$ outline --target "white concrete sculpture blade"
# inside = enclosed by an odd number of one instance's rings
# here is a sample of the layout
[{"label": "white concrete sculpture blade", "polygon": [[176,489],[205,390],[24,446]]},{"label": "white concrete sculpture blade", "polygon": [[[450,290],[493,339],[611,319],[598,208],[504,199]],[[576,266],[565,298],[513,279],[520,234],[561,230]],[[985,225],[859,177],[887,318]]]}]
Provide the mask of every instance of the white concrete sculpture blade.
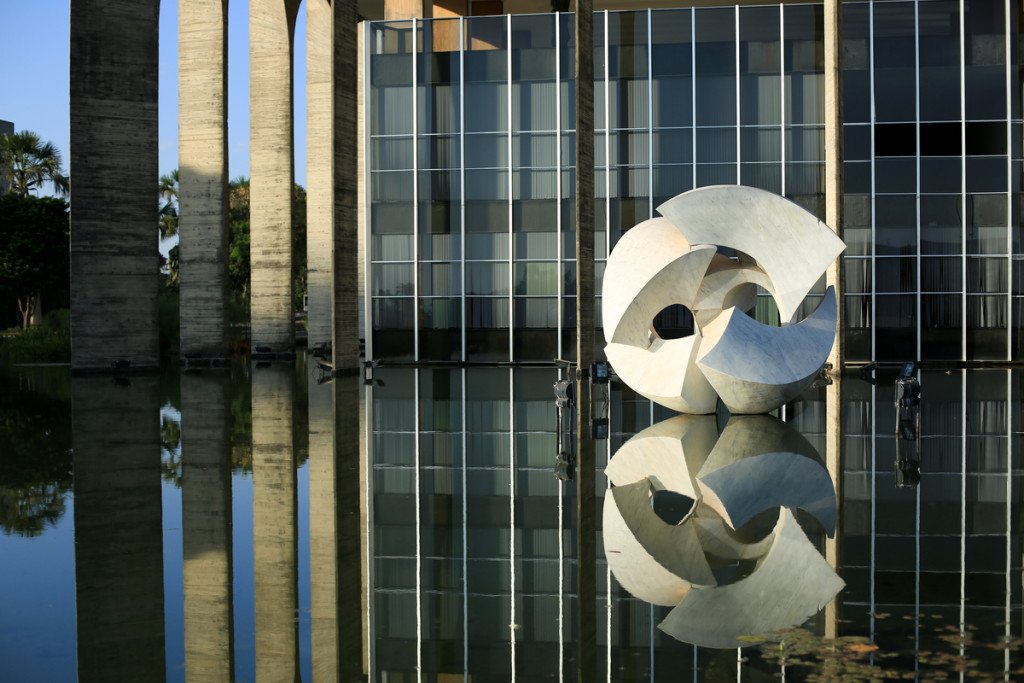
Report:
[{"label": "white concrete sculpture blade", "polygon": [[724,649],[748,646],[756,642],[758,637],[799,625],[816,613],[838,593],[845,585],[803,533],[791,511],[783,507],[775,532],[772,547],[753,573],[733,584],[708,588],[693,587],[657,628],[677,639],[703,647]]},{"label": "white concrete sculpture blade", "polygon": [[[641,395],[682,413],[712,413],[720,396],[733,413],[766,413],[802,393],[821,369],[834,341],[837,312],[834,291],[829,291],[815,313],[799,323],[794,322],[804,298],[845,246],[834,232],[801,207],[770,192],[743,186],[712,186],[681,193],[658,208],[664,216],[642,222],[624,234],[608,258],[602,289],[602,317],[607,343],[605,353],[620,378]],[[691,335],[677,339],[663,339],[654,328],[655,317],[674,303],[686,306],[693,314],[695,329]],[[784,325],[780,328],[761,325],[743,314],[756,304],[758,287],[773,295]],[[736,250],[735,258],[718,252],[719,246]]]},{"label": "white concrete sculpture blade", "polygon": [[743,414],[768,412],[800,395],[813,381],[823,367],[834,342],[837,310],[834,288],[829,287],[817,309],[803,321],[795,324],[775,327],[762,324],[731,307],[704,328],[704,336],[697,357],[697,365],[731,412]]},{"label": "white concrete sculpture blade", "polygon": [[693,362],[701,339],[698,333],[681,339],[664,340],[653,333],[652,324],[656,315],[666,307],[679,303],[692,308],[706,270],[716,252],[714,245],[693,246],[666,218],[654,218],[639,224],[622,236],[607,263],[602,294],[602,322],[607,340],[606,356],[620,377],[641,395],[678,411],[690,413],[709,413],[714,411],[716,395]]},{"label": "white concrete sculpture blade", "polygon": [[779,506],[802,509],[815,517],[830,537],[835,534],[836,498],[834,486],[826,466],[815,449],[801,434],[781,420],[769,415],[735,415],[730,418],[710,455],[697,476],[705,504],[715,510],[733,529],[739,529],[760,512]]},{"label": "white concrete sculpture blade", "polygon": [[690,244],[711,244],[731,247],[752,257],[773,283],[771,289],[784,322],[793,321],[801,303],[819,278],[844,249],[845,245],[830,228],[803,208],[776,194],[748,187],[723,185],[699,188],[676,196],[658,207],[658,212],[670,220]]}]

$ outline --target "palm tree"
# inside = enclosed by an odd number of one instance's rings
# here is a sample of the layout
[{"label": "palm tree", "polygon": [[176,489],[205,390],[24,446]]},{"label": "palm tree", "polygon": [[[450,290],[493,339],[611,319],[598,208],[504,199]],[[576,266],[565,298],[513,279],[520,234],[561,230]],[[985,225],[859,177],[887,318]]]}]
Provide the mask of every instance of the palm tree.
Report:
[{"label": "palm tree", "polygon": [[160,236],[165,239],[177,234],[178,226],[178,210],[179,170],[176,168],[168,174],[162,175],[159,180],[159,194],[161,203],[159,211]]},{"label": "palm tree", "polygon": [[57,193],[63,196],[67,195],[69,187],[69,178],[62,173],[62,161],[60,152],[52,142],[43,142],[35,132],[25,130],[16,133],[0,135],[0,180],[9,184],[11,191],[24,196],[39,190],[44,183],[51,181]]}]

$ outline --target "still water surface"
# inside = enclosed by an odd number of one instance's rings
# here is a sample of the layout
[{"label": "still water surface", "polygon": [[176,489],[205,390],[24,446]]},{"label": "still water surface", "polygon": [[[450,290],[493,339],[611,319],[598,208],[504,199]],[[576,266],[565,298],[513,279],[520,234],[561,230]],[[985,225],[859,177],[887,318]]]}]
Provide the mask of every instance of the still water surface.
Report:
[{"label": "still water surface", "polygon": [[[595,391],[595,414],[608,419],[608,436],[597,440],[596,524],[581,529],[576,484],[554,477],[555,453],[574,446],[571,421],[558,422],[551,386],[558,371],[538,368],[376,369],[372,384],[351,378],[326,382],[300,359],[298,364],[119,379],[69,377],[65,369],[32,369],[0,379],[0,680],[341,680],[408,681],[577,679],[581,658],[594,662],[598,680],[869,680],[883,677],[925,680],[1020,680],[1024,677],[1022,587],[1022,370],[923,370],[919,440],[909,424],[898,439],[892,376],[851,376],[809,392],[759,423],[719,415],[687,423],[616,384]],[[577,570],[580,533],[596,538],[596,573]],[[623,479],[612,496],[604,467],[616,461]],[[627,490],[655,500],[630,509]],[[712,525],[732,549],[710,545]],[[580,629],[594,628],[597,644],[590,648]],[[920,452],[919,485],[911,458]]]}]

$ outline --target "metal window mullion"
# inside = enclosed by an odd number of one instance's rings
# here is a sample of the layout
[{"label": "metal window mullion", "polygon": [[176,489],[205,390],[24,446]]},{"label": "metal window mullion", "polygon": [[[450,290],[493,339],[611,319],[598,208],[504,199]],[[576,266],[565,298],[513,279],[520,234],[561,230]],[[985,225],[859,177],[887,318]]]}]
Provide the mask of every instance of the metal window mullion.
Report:
[{"label": "metal window mullion", "polygon": [[[463,617],[463,660],[464,676],[468,679],[469,675],[468,656],[469,647],[468,626],[468,547],[467,460],[467,373],[464,366],[461,370],[461,384],[462,472],[461,492],[462,496],[462,533],[463,555],[462,559]],[[462,27],[462,19],[460,19],[460,30]]]},{"label": "metal window mullion", "polygon": [[966,109],[965,86],[966,76],[965,63],[966,59],[965,50],[965,0],[960,0],[959,32],[960,50],[959,60],[960,74],[960,115],[961,153],[961,233],[962,247],[961,278],[962,286],[961,297],[962,301],[961,328],[961,361],[967,361],[967,321],[968,317],[967,294],[968,285],[967,270],[967,203],[966,180]]},{"label": "metal window mullion", "polygon": [[779,4],[780,56],[780,128],[781,180],[780,187],[782,197],[786,196],[786,186],[787,182],[786,169],[786,85],[785,48],[784,11],[785,5]]},{"label": "metal window mullion", "polygon": [[[363,134],[363,189],[365,213],[363,229],[364,239],[364,263],[363,276],[364,298],[364,340],[366,360],[373,360],[373,332],[372,281],[372,251],[373,245],[372,222],[373,203],[372,199],[371,148],[371,135],[372,119],[367,119],[364,115]],[[363,92],[364,112],[371,110],[372,94],[371,22],[364,22],[363,42]],[[332,310],[332,340],[334,327]]]},{"label": "metal window mullion", "polygon": [[512,14],[506,14],[507,85],[507,119],[508,135],[507,142],[508,164],[508,180],[507,184],[508,198],[507,205],[508,227],[508,253],[509,272],[508,277],[509,289],[508,300],[509,304],[508,319],[509,326],[508,339],[508,358],[509,362],[513,361],[514,309],[514,247],[513,214],[513,103],[512,76]]},{"label": "metal window mullion", "polygon": [[467,282],[466,271],[466,250],[467,246],[466,231],[466,183],[465,160],[465,135],[466,121],[465,98],[465,17],[459,17],[459,92],[460,126],[459,134],[460,146],[460,218],[461,240],[460,252],[461,264],[461,284],[460,295],[461,305],[460,358],[464,363],[467,359],[467,337],[466,286]]},{"label": "metal window mullion", "polygon": [[875,582],[876,560],[876,477],[877,455],[877,417],[875,411],[877,399],[877,387],[872,384],[870,405],[871,417],[871,451],[870,460],[871,464],[870,475],[870,556],[869,595],[869,614],[870,624],[869,637],[875,641]]},{"label": "metal window mullion", "polygon": [[[606,578],[605,583],[606,595],[606,670],[608,683],[612,683],[612,649],[613,645],[612,632],[613,611],[612,592],[613,581],[610,563],[606,562]],[[612,457],[611,446],[611,434],[610,430],[611,418],[610,383],[604,385],[607,392],[605,405],[608,428],[605,447],[606,463],[606,469]],[[611,481],[606,480],[605,497],[610,493]],[[589,424],[586,428],[593,434],[593,426]],[[590,398],[593,402],[593,393]]]},{"label": "metal window mullion", "polygon": [[690,8],[691,20],[691,33],[690,37],[691,45],[691,156],[692,174],[691,183],[693,188],[697,188],[697,121],[696,94],[697,90],[696,83],[696,8]]},{"label": "metal window mullion", "polygon": [[741,108],[740,65],[740,9],[738,4],[734,6],[734,37],[735,43],[734,47],[735,57],[735,119],[736,155],[736,185],[741,184]]},{"label": "metal window mullion", "polygon": [[[418,116],[419,112],[418,93],[418,59],[417,28],[418,20],[414,18],[412,22],[412,115],[413,207],[413,290],[414,308],[413,312],[414,334],[414,357],[415,361],[420,361],[419,281],[419,201]],[[417,605],[419,601],[417,588]],[[419,620],[416,627],[419,628]]]},{"label": "metal window mullion", "polygon": [[509,485],[509,498],[510,520],[509,526],[510,584],[510,617],[509,631],[512,680],[516,680],[516,582],[515,559],[515,457],[514,384],[514,371],[511,366],[508,371],[509,383],[508,387],[509,407],[510,480]]},{"label": "metal window mullion", "polygon": [[611,135],[610,108],[610,86],[609,11],[605,9],[604,14],[604,99],[605,121],[605,201],[606,205],[605,228],[605,263],[611,251],[611,239],[610,235],[611,229],[611,173],[610,152],[611,148],[610,139]]},{"label": "metal window mullion", "polygon": [[[960,617],[959,621],[960,635],[960,642],[959,653],[962,658],[965,651],[966,622],[966,498],[967,454],[967,385],[966,370],[960,372],[961,381],[961,492],[960,569]],[[960,672],[960,681],[964,680],[964,673]],[[963,5],[963,0],[961,0],[961,8]]]},{"label": "metal window mullion", "polygon": [[[1011,642],[1012,586],[1012,543],[1013,537],[1011,533],[1013,513],[1012,487],[1013,473],[1013,432],[1012,428],[1013,404],[1012,399],[1013,371],[1007,368],[1006,372],[1007,382],[1007,421],[1006,428],[1007,438],[1006,453],[1007,457],[1006,484],[1006,537],[1005,546],[1006,558],[1005,581],[1005,613],[1004,638],[1007,643]],[[1006,648],[1004,654],[1004,670],[1007,680],[1009,680],[1010,662],[1010,648]],[[1009,30],[1009,21],[1006,28]],[[1009,108],[1006,113],[1009,117]]]},{"label": "metal window mullion", "polygon": [[871,308],[870,322],[871,328],[871,348],[870,361],[876,361],[877,328],[876,295],[877,284],[876,251],[876,173],[875,140],[876,114],[875,106],[874,37],[874,0],[869,1],[869,78],[871,135],[870,139],[871,153],[871,178],[870,182],[871,192]]},{"label": "metal window mullion", "polygon": [[[366,451],[365,460],[362,464],[367,474],[364,485],[365,505],[365,531],[367,539],[365,553],[361,558],[365,563],[367,582],[363,589],[363,597],[368,605],[373,605],[373,588],[375,580],[375,568],[374,555],[375,533],[373,505],[374,496],[373,459],[373,421],[373,384],[366,384],[363,398],[365,421],[363,432]],[[375,610],[367,609],[365,614],[363,623],[365,630],[368,653],[367,657],[371,678],[376,668],[376,639],[369,634],[375,633]]]},{"label": "metal window mullion", "polygon": [[922,358],[922,333],[921,324],[922,298],[921,294],[922,276],[921,271],[922,265],[921,254],[922,248],[921,241],[922,237],[921,220],[921,122],[920,99],[920,23],[919,0],[914,0],[914,15],[915,29],[914,33],[915,47],[915,136],[916,189],[915,198],[916,248],[915,327],[915,357],[919,362]]},{"label": "metal window mullion", "polygon": [[653,69],[652,8],[647,8],[647,91],[648,119],[648,184],[649,218],[654,218],[654,164],[653,160],[654,154],[653,131]]},{"label": "metal window mullion", "polygon": [[[1007,234],[1008,282],[1012,283],[1013,273],[1013,211],[1012,206],[1013,170],[1012,109],[1012,82],[1013,44],[1011,34],[1011,0],[1005,0],[1005,17],[1004,21],[1006,65],[1006,99],[1007,137],[1006,141],[1007,167]],[[1006,361],[1012,361],[1013,308],[1013,289],[1012,284],[1008,287],[1007,298],[1007,346]]]},{"label": "metal window mullion", "polygon": [[[564,286],[562,274],[564,269],[562,210],[563,195],[562,178],[562,134],[561,67],[561,37],[560,32],[561,12],[554,12],[555,66],[556,144],[555,148],[556,158],[556,211],[557,311],[556,358],[561,358],[563,351],[563,341],[564,313],[563,308]],[[560,594],[559,620],[561,625],[561,592]],[[563,666],[560,658],[560,680],[563,672]],[[560,631],[560,654],[562,636]],[[559,493],[561,505],[561,487]]]},{"label": "metal window mullion", "polygon": [[416,615],[416,646],[417,680],[422,681],[423,665],[422,592],[422,557],[420,476],[421,464],[420,433],[421,426],[419,405],[420,395],[420,371],[417,367],[414,371],[414,395],[413,399],[414,413],[414,458],[415,466],[414,483],[415,489],[414,494],[415,510],[414,514],[415,524],[415,547],[416,597],[415,601]]}]

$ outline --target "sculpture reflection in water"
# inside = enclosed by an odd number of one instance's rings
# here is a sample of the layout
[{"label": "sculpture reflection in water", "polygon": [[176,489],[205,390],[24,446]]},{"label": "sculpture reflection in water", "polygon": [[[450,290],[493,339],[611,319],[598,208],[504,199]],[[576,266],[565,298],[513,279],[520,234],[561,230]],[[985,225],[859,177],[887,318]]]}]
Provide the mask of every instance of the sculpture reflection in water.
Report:
[{"label": "sculpture reflection in water", "polygon": [[830,475],[812,444],[785,423],[769,415],[731,416],[720,434],[715,416],[681,415],[656,424],[634,436],[615,453],[605,471],[613,487],[604,500],[603,536],[609,567],[621,585],[638,598],[658,605],[674,607],[658,628],[678,640],[709,648],[733,648],[760,642],[761,636],[803,623],[837,595],[844,585],[797,522],[797,509],[808,514],[800,517],[833,537],[836,523],[836,496]]}]

